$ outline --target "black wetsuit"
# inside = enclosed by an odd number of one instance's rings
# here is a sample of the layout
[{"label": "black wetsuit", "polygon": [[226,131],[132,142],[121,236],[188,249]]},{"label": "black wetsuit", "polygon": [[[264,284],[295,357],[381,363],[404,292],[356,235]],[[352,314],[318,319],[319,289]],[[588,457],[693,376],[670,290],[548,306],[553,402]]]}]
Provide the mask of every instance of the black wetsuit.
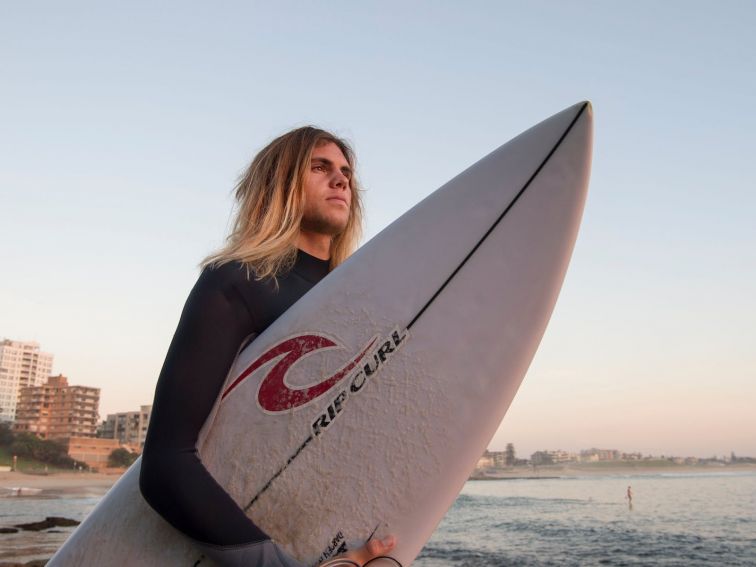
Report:
[{"label": "black wetsuit", "polygon": [[[228,263],[216,269],[204,269],[188,298],[158,380],[148,433],[142,457],[140,487],[146,502],[173,526],[197,542],[207,544],[222,552],[225,548],[238,550],[260,542],[269,542],[269,537],[253,523],[208,472],[200,461],[196,447],[199,432],[211,410],[240,347],[251,337],[260,333],[328,273],[329,263],[299,251],[293,270],[278,277],[278,289],[272,280],[256,281],[240,263]],[[245,565],[292,565],[277,555],[270,561],[272,550],[262,551],[244,555]],[[238,554],[209,553],[220,563],[231,565],[242,564]]]}]

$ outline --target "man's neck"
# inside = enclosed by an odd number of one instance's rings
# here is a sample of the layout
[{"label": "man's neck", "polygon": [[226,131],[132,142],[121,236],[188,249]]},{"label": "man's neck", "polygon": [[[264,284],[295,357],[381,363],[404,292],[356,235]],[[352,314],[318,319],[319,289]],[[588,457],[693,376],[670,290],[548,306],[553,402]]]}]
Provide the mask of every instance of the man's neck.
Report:
[{"label": "man's neck", "polygon": [[329,235],[300,230],[297,246],[299,249],[313,256],[322,260],[330,260],[330,250],[332,239]]}]

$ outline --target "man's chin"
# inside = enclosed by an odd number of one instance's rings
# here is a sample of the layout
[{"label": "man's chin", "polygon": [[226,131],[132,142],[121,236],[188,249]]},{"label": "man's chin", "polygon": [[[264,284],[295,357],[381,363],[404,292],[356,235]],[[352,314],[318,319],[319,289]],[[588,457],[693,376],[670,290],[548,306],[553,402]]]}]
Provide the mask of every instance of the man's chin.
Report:
[{"label": "man's chin", "polygon": [[337,236],[345,230],[346,224],[348,223],[320,217],[318,218],[304,218],[301,223],[301,228],[303,231],[326,235],[333,237]]}]

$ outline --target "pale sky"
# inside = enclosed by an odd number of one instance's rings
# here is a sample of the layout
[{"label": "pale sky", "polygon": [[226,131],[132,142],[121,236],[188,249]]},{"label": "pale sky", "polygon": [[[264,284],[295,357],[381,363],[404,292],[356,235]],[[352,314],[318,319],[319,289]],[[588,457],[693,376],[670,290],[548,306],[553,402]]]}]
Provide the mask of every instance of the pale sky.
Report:
[{"label": "pale sky", "polygon": [[658,454],[695,455],[756,454],[756,225],[755,114],[756,5],[752,2],[554,2],[307,2],[147,3],[43,2],[5,5],[0,25],[0,337],[38,341],[72,383],[102,387],[101,414],[132,410],[151,401],[157,375],[200,260],[221,243],[228,227],[233,181],[260,147],[289,128],[312,122],[349,138],[357,150],[368,210],[367,238],[456,174],[505,141],[552,114],[584,98],[593,101],[596,130],[593,173],[583,224],[560,299],[537,356],[491,447],[498,450],[511,441],[522,456],[540,449],[612,448]]}]

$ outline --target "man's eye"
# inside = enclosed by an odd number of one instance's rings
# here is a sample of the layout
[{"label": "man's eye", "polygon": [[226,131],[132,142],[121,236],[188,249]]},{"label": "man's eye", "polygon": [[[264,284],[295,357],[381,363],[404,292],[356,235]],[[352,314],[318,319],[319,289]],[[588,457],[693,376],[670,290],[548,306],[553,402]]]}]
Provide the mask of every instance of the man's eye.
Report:
[{"label": "man's eye", "polygon": [[314,165],[312,169],[314,170],[312,171],[325,171],[325,167],[322,165]]}]

